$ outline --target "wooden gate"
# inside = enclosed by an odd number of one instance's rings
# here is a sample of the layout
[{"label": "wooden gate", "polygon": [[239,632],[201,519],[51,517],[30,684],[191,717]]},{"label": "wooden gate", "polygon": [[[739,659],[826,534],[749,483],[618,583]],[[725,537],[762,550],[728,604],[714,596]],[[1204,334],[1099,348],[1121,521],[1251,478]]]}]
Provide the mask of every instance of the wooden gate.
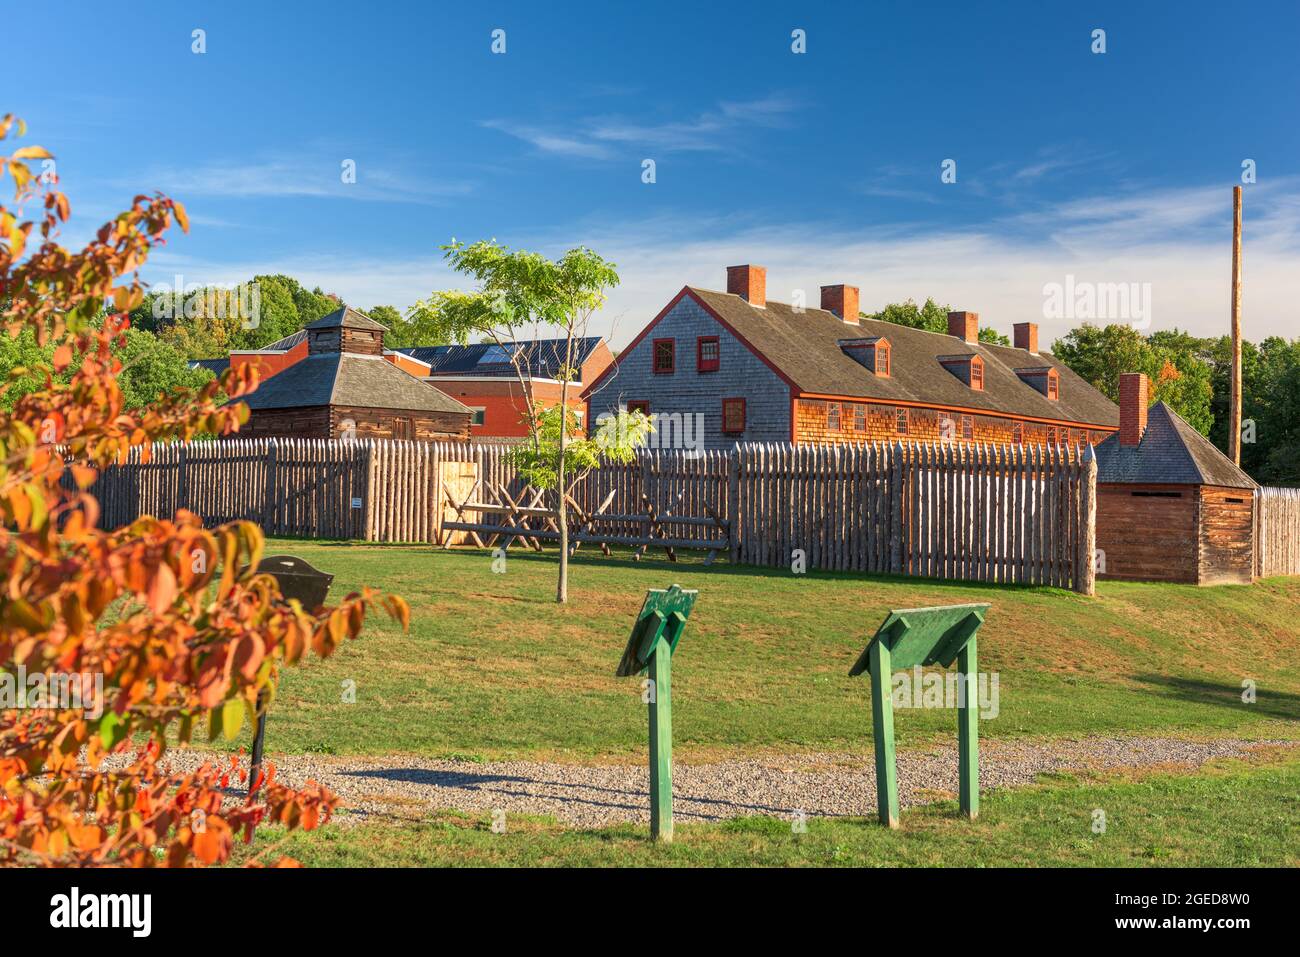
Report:
[{"label": "wooden gate", "polygon": [[443,529],[446,523],[454,522],[457,516],[453,502],[465,502],[471,498],[479,482],[479,468],[475,461],[445,461],[441,463],[438,477],[439,485],[435,501],[443,503],[439,516],[437,540],[446,545],[465,544],[469,539],[469,532],[462,530]]}]

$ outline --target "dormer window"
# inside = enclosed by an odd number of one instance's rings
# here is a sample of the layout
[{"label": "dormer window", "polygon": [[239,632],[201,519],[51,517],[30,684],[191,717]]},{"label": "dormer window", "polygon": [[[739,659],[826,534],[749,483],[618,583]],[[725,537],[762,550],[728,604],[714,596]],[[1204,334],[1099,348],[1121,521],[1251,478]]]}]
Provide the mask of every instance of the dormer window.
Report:
[{"label": "dormer window", "polygon": [[891,373],[891,345],[885,337],[870,337],[868,338],[846,339],[838,340],[838,344],[843,352],[877,376],[889,377]]},{"label": "dormer window", "polygon": [[1015,369],[1016,374],[1019,378],[1049,399],[1054,401],[1059,399],[1059,373],[1056,368],[1049,366]]},{"label": "dormer window", "polygon": [[965,383],[971,390],[984,391],[984,363],[982,357],[976,354],[938,356],[939,361],[947,370]]}]

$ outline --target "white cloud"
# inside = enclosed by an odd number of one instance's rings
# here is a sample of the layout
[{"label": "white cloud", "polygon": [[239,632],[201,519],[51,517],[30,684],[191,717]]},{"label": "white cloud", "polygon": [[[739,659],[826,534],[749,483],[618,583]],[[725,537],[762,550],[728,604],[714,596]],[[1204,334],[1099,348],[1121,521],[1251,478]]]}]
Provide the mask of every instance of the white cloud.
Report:
[{"label": "white cloud", "polygon": [[[925,297],[981,313],[981,322],[1009,335],[1014,321],[1038,321],[1044,343],[1065,334],[1074,322],[1043,318],[1044,284],[1075,281],[1151,283],[1153,331],[1177,326],[1200,335],[1224,334],[1228,328],[1231,222],[1229,190],[1214,187],[1074,202],[992,223],[980,230],[931,230],[906,224],[867,230],[826,230],[803,224],[758,225],[733,219],[689,215],[603,224],[579,223],[541,233],[497,234],[503,242],[556,255],[576,244],[586,244],[617,264],[622,281],[591,328],[592,334],[611,335],[616,347],[627,343],[685,284],[725,289],[725,266],[745,262],[767,266],[770,298],[789,302],[794,289],[804,289],[808,303],[817,303],[819,285],[843,282],[860,285],[862,308],[870,312],[888,302]],[[157,279],[168,279],[177,269],[198,282],[234,282],[258,273],[283,272],[336,293],[360,307],[387,302],[404,308],[434,289],[466,285],[431,248],[428,255],[399,259],[307,256],[273,262],[226,263],[213,268],[168,252],[153,259]],[[1294,182],[1247,190],[1243,314],[1247,338],[1300,335],[1295,306],[1300,300],[1300,271],[1294,266],[1300,246],[1300,190]],[[1027,226],[1048,230],[1027,235]]]},{"label": "white cloud", "polygon": [[[471,193],[473,185],[466,181],[433,181],[412,176],[397,168],[371,162],[364,158],[317,155],[310,156],[276,157],[245,160],[223,159],[192,167],[159,167],[129,177],[132,184],[149,183],[148,187],[181,198],[192,195],[244,198],[274,198],[311,197],[425,204],[434,204]],[[356,159],[356,182],[344,183],[341,177],[344,159]]]},{"label": "white cloud", "polygon": [[767,97],[746,101],[722,101],[712,108],[687,119],[648,123],[617,116],[586,117],[558,126],[547,127],[499,119],[484,120],[481,125],[525,141],[545,153],[594,159],[611,159],[618,155],[617,147],[641,148],[662,153],[697,151],[702,153],[734,148],[734,137],[746,128],[781,126],[797,105],[790,97],[774,94]]}]

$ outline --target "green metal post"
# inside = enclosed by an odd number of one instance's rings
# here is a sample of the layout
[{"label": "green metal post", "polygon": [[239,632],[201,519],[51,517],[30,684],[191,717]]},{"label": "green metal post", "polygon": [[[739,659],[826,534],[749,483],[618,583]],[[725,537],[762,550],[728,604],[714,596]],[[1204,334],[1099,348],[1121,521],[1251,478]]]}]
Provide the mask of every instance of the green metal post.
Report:
[{"label": "green metal post", "polygon": [[978,752],[978,729],[977,638],[973,633],[958,655],[957,668],[964,692],[958,711],[959,777],[959,802],[961,812],[971,819],[977,818],[979,809]]},{"label": "green metal post", "polygon": [[648,706],[649,724],[649,760],[651,815],[651,837],[657,841],[671,842],[673,838],[671,692],[671,645],[662,635],[658,640],[648,664],[648,673],[654,685]]},{"label": "green metal post", "polygon": [[891,689],[891,654],[883,641],[874,641],[869,648],[872,685],[872,699],[876,774],[880,823],[890,828],[899,827],[899,809]]}]

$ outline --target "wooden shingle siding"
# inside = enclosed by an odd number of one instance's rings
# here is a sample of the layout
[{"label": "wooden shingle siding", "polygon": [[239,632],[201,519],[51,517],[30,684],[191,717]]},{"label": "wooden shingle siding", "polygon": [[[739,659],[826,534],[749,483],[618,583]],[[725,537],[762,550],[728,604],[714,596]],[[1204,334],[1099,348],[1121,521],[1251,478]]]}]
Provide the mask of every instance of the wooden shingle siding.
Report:
[{"label": "wooden shingle siding", "polygon": [[[622,402],[648,400],[652,414],[683,415],[703,414],[702,449],[729,449],[738,441],[790,441],[791,394],[787,384],[690,297],[683,297],[644,338],[619,357],[619,364],[589,397],[589,423],[594,429],[601,414],[616,412]],[[745,431],[737,435],[722,432],[722,399],[742,397],[745,401]],[[719,345],[719,363],[716,371],[697,372],[697,340],[703,336],[717,336]],[[669,374],[652,372],[653,342],[675,339],[675,371]]]},{"label": "wooden shingle siding", "polygon": [[[900,407],[864,402],[840,401],[840,429],[828,427],[829,407],[834,400],[799,399],[796,404],[796,441],[803,443],[859,443],[890,440],[900,437],[896,427],[900,408],[904,409],[908,422],[907,438],[925,441],[942,441],[941,420],[946,413],[955,423],[953,438],[960,442],[965,436],[965,419],[971,421],[968,441],[1005,445],[1018,444],[1016,429],[1017,420],[1006,417],[967,413],[932,408]],[[1055,438],[1055,444],[1079,445],[1090,441],[1096,444],[1110,434],[1077,428],[1055,427],[1055,435],[1051,436],[1052,427],[1043,423],[1022,422],[1020,441],[1027,445],[1047,445],[1050,438]],[[865,408],[865,428],[857,427],[862,418],[858,408]]]}]

